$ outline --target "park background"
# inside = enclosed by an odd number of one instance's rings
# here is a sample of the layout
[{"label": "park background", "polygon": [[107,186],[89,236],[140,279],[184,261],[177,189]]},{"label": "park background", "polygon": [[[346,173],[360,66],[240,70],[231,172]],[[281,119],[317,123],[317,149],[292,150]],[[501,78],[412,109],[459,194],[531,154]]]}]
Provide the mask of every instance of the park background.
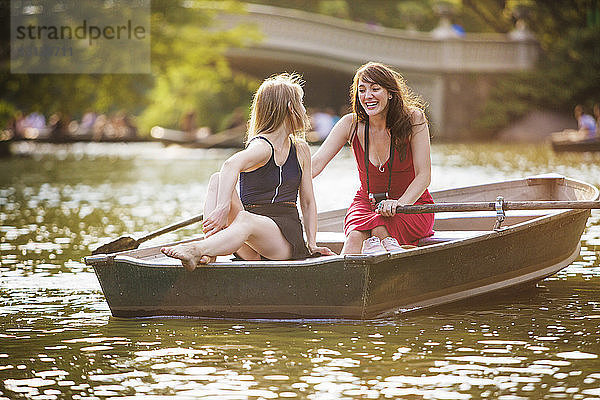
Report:
[{"label": "park background", "polygon": [[[462,72],[449,77],[455,93],[446,96],[445,105],[452,117],[444,125],[432,118],[433,130],[439,138],[451,140],[487,140],[500,138],[517,122],[529,122],[526,139],[538,139],[552,129],[559,130],[577,126],[571,112],[576,103],[589,109],[599,100],[600,86],[600,8],[598,0],[556,1],[511,0],[453,1],[427,0],[423,1],[263,0],[249,3],[299,10],[354,23],[358,27],[384,27],[398,30],[404,34],[439,31],[444,20],[451,22],[460,35],[504,34],[508,37],[519,30],[537,43],[539,51],[535,66],[526,70],[494,73]],[[41,113],[47,118],[54,113],[77,121],[89,110],[99,114],[132,116],[141,136],[148,136],[153,125],[178,128],[185,113],[194,112],[197,124],[218,132],[231,125],[232,120],[239,119],[240,110],[247,115],[252,94],[263,77],[283,71],[266,67],[256,72],[230,61],[231,49],[251,47],[263,39],[260,29],[246,24],[224,28],[217,16],[223,12],[241,15],[247,13],[248,4],[236,1],[188,1],[152,0],[151,5],[151,74],[10,74],[10,25],[3,24],[0,48],[0,126],[5,127],[17,113]],[[338,73],[332,69],[319,71],[317,81],[341,80],[329,96],[310,96],[320,82],[307,81],[307,107],[333,107],[337,113],[348,101],[347,91],[352,75]],[[10,13],[8,0],[0,1],[3,20],[8,21]],[[295,68],[295,72],[314,77],[300,66]],[[518,131],[508,138],[519,138]]]},{"label": "park background", "polygon": [[[0,159],[0,399],[192,399],[390,399],[600,399],[600,212],[593,210],[581,239],[581,253],[572,264],[528,290],[490,295],[444,307],[372,321],[306,320],[114,319],[93,270],[82,261],[95,247],[124,235],[138,236],[201,212],[209,178],[236,149],[202,149],[149,143],[50,143],[25,140],[11,143],[12,153]],[[64,113],[77,120],[88,110],[113,116],[122,112],[133,117],[142,136],[154,125],[177,127],[186,109],[194,109],[199,122],[218,132],[235,116],[234,109],[247,110],[252,92],[264,76],[246,73],[230,61],[231,49],[248,49],[262,34],[247,27],[224,31],[212,30],[219,13],[208,6],[218,5],[242,17],[250,7],[267,6],[310,13],[378,32],[382,26],[427,34],[440,26],[440,1],[274,1],[248,6],[238,2],[168,1],[152,1],[152,74],[10,74],[9,69],[9,26],[2,22],[0,93],[3,125],[17,112]],[[532,114],[557,117],[574,127],[573,104],[591,105],[599,99],[598,1],[559,1],[518,2],[465,0],[451,5],[450,20],[471,35],[510,35],[517,27],[515,15],[520,16],[540,47],[536,65],[517,73],[461,73],[460,88],[488,88],[477,99],[460,92],[454,103],[464,102],[471,117],[453,139],[444,136],[446,127],[433,120],[436,130],[432,142],[432,191],[553,172],[600,186],[600,153],[554,152],[549,143],[502,141],[502,132]],[[318,211],[334,210],[350,204],[358,184],[354,156],[346,146],[314,181]],[[151,246],[199,235],[200,225],[193,225],[144,243]],[[332,98],[343,104],[347,99],[350,72]],[[326,106],[313,97],[315,79],[307,79],[307,106]],[[9,1],[0,0],[3,21],[8,21]],[[539,128],[521,130],[536,137]],[[36,6],[37,0],[22,0],[22,4]]]}]

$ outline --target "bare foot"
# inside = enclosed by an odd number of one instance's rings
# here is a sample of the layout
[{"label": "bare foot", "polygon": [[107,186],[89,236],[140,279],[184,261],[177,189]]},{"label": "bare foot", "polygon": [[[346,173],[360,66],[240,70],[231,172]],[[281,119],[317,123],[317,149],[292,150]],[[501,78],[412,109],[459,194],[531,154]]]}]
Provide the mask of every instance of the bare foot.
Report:
[{"label": "bare foot", "polygon": [[216,261],[216,257],[214,256],[203,255],[200,260],[199,263],[202,264],[206,264],[211,263]]},{"label": "bare foot", "polygon": [[196,244],[181,244],[171,247],[165,247],[161,248],[161,252],[166,255],[173,258],[179,259],[184,267],[189,271],[193,271],[198,265],[198,263],[205,264],[204,259],[209,256],[204,256],[201,252],[201,248]]}]

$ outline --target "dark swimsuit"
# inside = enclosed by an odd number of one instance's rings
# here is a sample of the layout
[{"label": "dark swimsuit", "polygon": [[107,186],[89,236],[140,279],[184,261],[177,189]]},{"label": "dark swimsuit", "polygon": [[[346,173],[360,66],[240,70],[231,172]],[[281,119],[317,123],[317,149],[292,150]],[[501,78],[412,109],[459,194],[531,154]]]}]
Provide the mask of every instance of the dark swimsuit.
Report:
[{"label": "dark swimsuit", "polygon": [[271,146],[272,154],[267,163],[254,171],[240,173],[240,197],[245,210],[252,213],[269,217],[276,223],[285,238],[290,244],[292,248],[291,259],[300,259],[309,257],[310,253],[307,248],[303,236],[303,230],[296,204],[302,173],[298,160],[295,145],[291,143],[289,154],[284,164],[279,167],[275,162],[273,146],[269,140],[261,136],[257,136],[251,140],[260,139],[264,140]]}]

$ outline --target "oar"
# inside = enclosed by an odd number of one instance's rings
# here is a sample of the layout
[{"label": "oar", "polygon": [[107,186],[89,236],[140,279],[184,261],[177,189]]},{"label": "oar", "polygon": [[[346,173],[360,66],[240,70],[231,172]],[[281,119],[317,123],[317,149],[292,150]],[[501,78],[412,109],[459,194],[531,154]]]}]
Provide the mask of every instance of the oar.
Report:
[{"label": "oar", "polygon": [[203,220],[203,214],[201,214],[191,218],[169,225],[147,234],[139,239],[135,239],[130,236],[122,236],[115,240],[103,245],[92,251],[92,255],[99,254],[108,254],[128,250],[136,249],[141,243],[149,240],[166,233],[176,230],[180,228]]},{"label": "oar", "polygon": [[396,211],[398,213],[414,214],[423,213],[456,212],[469,211],[499,211],[498,204],[502,210],[533,210],[556,209],[600,209],[600,201],[501,201],[500,203],[496,202],[476,202],[454,203],[441,203],[413,205],[397,206]]}]

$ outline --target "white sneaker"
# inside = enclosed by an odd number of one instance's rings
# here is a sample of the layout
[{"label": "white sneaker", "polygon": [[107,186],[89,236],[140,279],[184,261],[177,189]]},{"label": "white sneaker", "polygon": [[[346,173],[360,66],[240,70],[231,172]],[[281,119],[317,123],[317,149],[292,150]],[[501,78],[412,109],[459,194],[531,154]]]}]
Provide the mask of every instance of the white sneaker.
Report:
[{"label": "white sneaker", "polygon": [[381,241],[381,243],[386,251],[390,252],[403,251],[405,250],[398,242],[395,238],[389,236],[385,238]]},{"label": "white sneaker", "polygon": [[371,254],[382,253],[387,252],[385,248],[382,244],[380,239],[376,236],[372,236],[364,241],[362,247],[361,253],[364,254]]}]

